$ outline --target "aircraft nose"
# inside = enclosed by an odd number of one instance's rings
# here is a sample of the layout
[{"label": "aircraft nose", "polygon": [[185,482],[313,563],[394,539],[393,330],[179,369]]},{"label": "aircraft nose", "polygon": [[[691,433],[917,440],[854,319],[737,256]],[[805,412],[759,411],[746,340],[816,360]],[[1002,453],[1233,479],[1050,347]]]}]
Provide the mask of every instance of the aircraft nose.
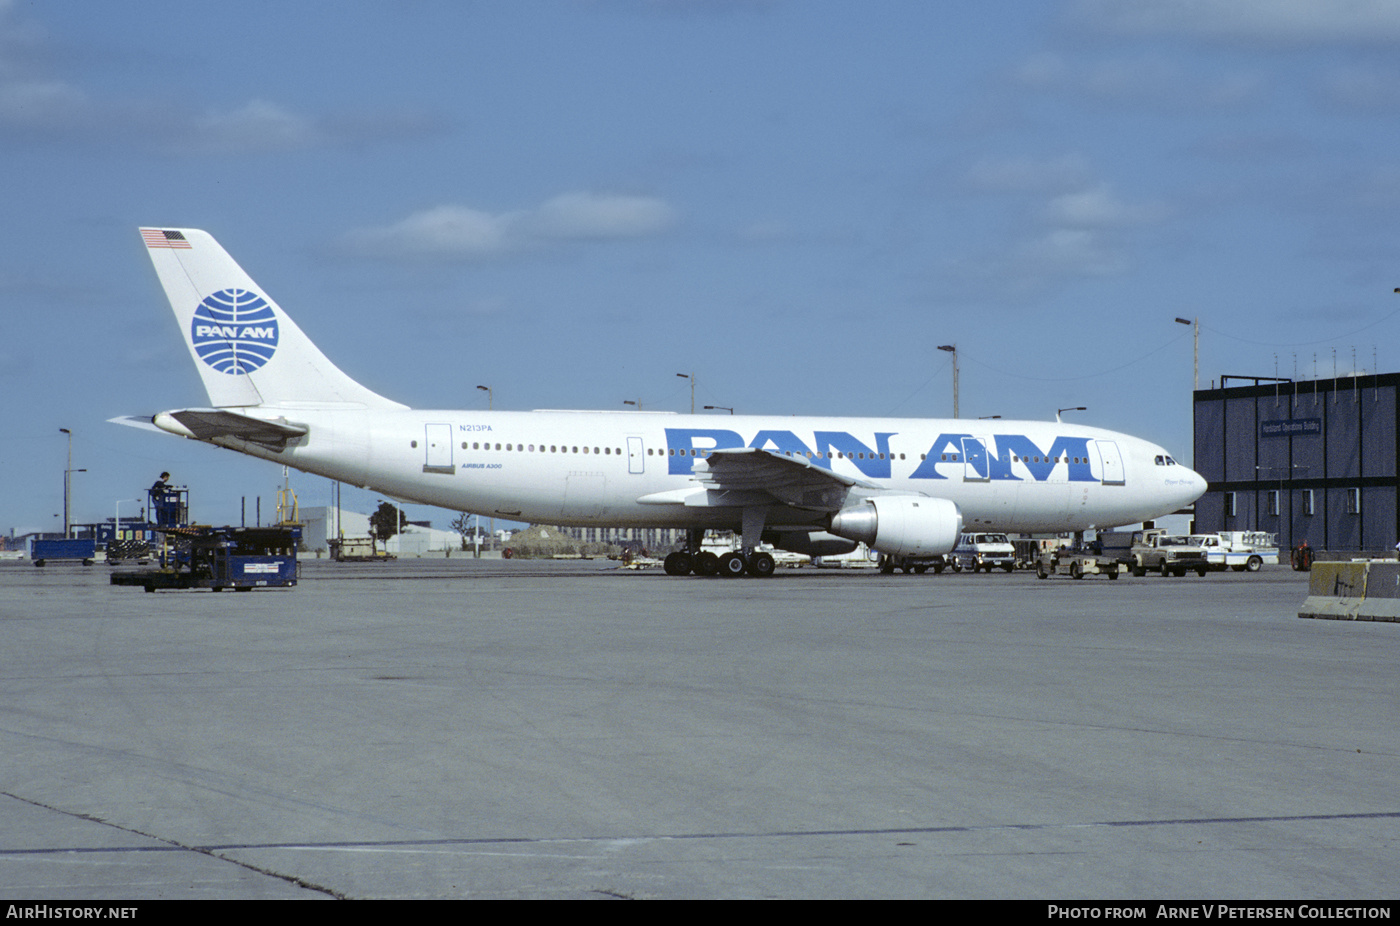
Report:
[{"label": "aircraft nose", "polygon": [[1201,497],[1206,491],[1208,487],[1207,481],[1197,471],[1186,469],[1188,476],[1183,487],[1183,505],[1192,503]]}]

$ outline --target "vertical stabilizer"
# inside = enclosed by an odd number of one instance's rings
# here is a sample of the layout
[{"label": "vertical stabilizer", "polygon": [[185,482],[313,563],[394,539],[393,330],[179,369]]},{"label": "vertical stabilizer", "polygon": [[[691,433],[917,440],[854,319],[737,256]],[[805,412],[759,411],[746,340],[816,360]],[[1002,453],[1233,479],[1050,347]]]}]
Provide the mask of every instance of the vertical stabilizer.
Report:
[{"label": "vertical stabilizer", "polygon": [[226,407],[268,405],[346,405],[382,408],[405,408],[358,384],[330,362],[271,298],[266,295],[208,232],[192,229],[142,228],[140,232],[213,406]]}]

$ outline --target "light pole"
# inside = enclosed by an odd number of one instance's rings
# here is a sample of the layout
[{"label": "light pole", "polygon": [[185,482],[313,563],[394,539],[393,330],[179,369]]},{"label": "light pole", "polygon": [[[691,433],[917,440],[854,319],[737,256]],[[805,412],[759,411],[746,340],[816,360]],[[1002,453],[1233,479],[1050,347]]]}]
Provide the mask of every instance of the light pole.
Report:
[{"label": "light pole", "polygon": [[1199,389],[1199,316],[1194,321],[1178,317],[1174,319],[1176,323],[1193,327],[1193,391]]},{"label": "light pole", "polygon": [[1195,463],[1194,455],[1195,447],[1194,418],[1194,391],[1199,390],[1199,317],[1195,317],[1194,321],[1176,317],[1175,322],[1193,327],[1193,385],[1192,408],[1192,425],[1193,426],[1191,464],[1194,469]]},{"label": "light pole", "polygon": [[690,412],[693,416],[695,409],[695,375],[692,373],[688,374],[682,373],[677,373],[676,376],[682,378],[688,378],[690,382],[691,401],[690,402]]},{"label": "light pole", "polygon": [[71,507],[71,474],[75,472],[86,472],[86,469],[73,469],[71,465],[72,461],[72,432],[65,428],[59,428],[60,432],[67,435],[67,462],[64,472],[64,539],[68,538],[71,525],[70,511]]},{"label": "light pole", "polygon": [[639,398],[639,400],[623,400],[623,405],[630,405],[634,406],[639,411],[643,409],[642,402]]},{"label": "light pole", "polygon": [[1061,420],[1061,413],[1064,411],[1080,411],[1087,410],[1087,407],[1079,406],[1081,407],[1069,407],[1057,409],[1056,418],[1058,424]]},{"label": "light pole", "polygon": [[725,410],[729,412],[729,414],[734,415],[734,410],[732,407],[728,407],[711,405],[702,406],[706,410]]},{"label": "light pole", "polygon": [[[493,391],[491,387],[484,385],[478,385],[476,389],[488,392],[488,410],[493,410]],[[494,515],[490,518],[491,532],[494,540]],[[478,539],[477,555],[479,558],[479,514],[478,517],[477,527]]]},{"label": "light pole", "polygon": [[943,345],[936,348],[941,351],[950,352],[952,355],[953,371],[953,418],[956,419],[960,417],[959,412],[959,376],[957,350],[955,345]]},{"label": "light pole", "polygon": [[70,429],[60,428],[60,432],[67,435],[67,461],[64,472],[63,493],[64,505],[63,512],[63,535],[66,540],[68,536],[70,525],[70,490],[71,456],[72,435]]}]

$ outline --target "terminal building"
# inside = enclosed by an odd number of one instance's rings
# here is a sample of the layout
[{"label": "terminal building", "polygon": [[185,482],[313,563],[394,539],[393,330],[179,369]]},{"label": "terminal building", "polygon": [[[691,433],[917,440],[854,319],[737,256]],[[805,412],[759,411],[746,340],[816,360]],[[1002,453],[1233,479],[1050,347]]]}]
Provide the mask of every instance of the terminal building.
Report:
[{"label": "terminal building", "polygon": [[[1262,378],[1224,376],[1221,388],[1194,391],[1194,467],[1209,483],[1208,491],[1195,505],[1195,531],[1254,530],[1277,533],[1280,549],[1289,549],[1305,541],[1316,551],[1392,556],[1400,533],[1400,475],[1397,471],[1400,434],[1397,417],[1400,374],[1379,374],[1304,381],[1266,381]],[[1249,385],[1230,386],[1230,380],[1252,380]]]}]

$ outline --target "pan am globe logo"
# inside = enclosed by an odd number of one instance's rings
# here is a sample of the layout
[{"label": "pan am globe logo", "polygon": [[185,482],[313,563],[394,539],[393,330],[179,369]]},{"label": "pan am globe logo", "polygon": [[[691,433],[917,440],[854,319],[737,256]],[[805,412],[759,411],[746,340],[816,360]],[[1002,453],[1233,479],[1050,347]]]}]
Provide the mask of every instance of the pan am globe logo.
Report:
[{"label": "pan am globe logo", "polygon": [[203,361],[217,371],[232,375],[248,374],[259,369],[271,359],[276,350],[279,334],[278,324],[272,308],[262,296],[253,291],[232,288],[219,291],[205,298],[195,310],[191,328],[191,336],[194,349]]}]

